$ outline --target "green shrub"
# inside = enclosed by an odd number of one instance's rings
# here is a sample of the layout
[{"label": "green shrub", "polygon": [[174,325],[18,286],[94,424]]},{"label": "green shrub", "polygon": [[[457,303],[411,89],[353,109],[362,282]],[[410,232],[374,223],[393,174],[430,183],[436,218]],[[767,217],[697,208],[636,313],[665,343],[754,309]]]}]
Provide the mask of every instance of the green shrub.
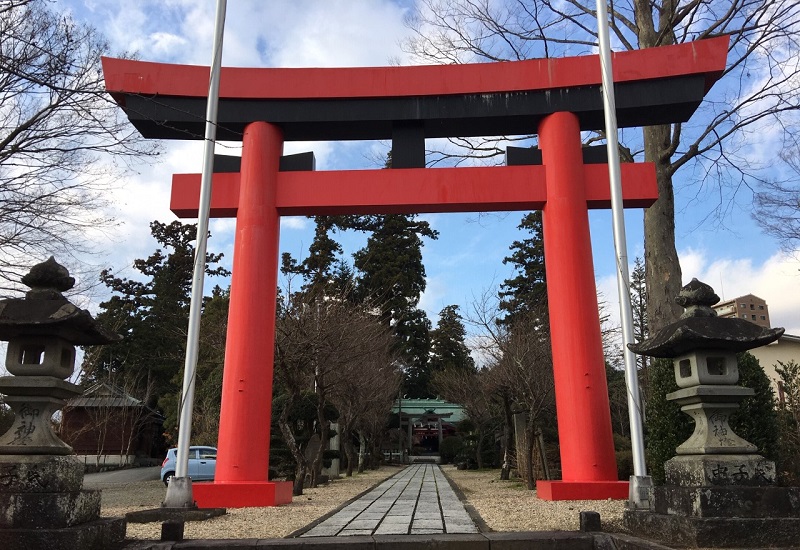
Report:
[{"label": "green shrub", "polygon": [[783,392],[783,398],[778,411],[779,442],[778,481],[784,485],[791,486],[800,486],[800,364],[793,360],[786,362],[779,361],[775,366]]},{"label": "green shrub", "polygon": [[633,474],[633,458],[631,450],[615,451],[618,475],[618,480],[628,480]]},{"label": "green shrub", "polygon": [[439,452],[442,464],[448,464],[453,463],[455,459],[461,452],[464,445],[462,439],[456,436],[450,436],[443,440],[440,446]]}]

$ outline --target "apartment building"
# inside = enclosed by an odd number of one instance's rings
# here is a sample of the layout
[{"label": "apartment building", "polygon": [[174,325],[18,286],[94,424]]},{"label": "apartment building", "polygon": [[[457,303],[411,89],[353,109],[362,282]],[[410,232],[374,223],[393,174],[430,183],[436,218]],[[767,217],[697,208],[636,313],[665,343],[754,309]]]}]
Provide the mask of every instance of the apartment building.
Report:
[{"label": "apartment building", "polygon": [[769,310],[766,301],[752,294],[748,294],[734,299],[721,302],[712,307],[716,310],[719,317],[735,317],[745,319],[758,325],[769,328],[770,326]]}]

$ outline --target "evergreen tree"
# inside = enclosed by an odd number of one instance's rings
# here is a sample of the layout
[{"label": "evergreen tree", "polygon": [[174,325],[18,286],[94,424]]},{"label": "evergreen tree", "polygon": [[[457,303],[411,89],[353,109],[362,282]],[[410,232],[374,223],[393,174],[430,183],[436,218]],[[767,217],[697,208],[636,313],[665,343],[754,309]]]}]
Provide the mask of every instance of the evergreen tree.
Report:
[{"label": "evergreen tree", "polygon": [[437,372],[450,368],[469,371],[475,371],[475,363],[465,342],[466,331],[457,305],[450,305],[441,310],[436,328],[431,332],[431,344],[430,371]]},{"label": "evergreen tree", "polygon": [[542,312],[547,310],[538,306],[547,304],[546,278],[545,269],[542,215],[541,211],[533,211],[523,217],[518,229],[528,232],[530,236],[520,241],[514,241],[510,248],[512,254],[503,260],[504,265],[510,263],[518,270],[516,276],[503,282],[499,293],[500,299],[500,309],[505,312],[505,317],[500,322],[511,327],[518,318],[533,310]]},{"label": "evergreen tree", "polygon": [[[643,342],[648,336],[647,297],[647,291],[645,279],[645,270],[644,263],[641,257],[636,257],[634,264],[634,268],[631,273],[630,290],[633,319],[634,339],[637,342]],[[637,364],[639,368],[646,366],[646,356],[637,355]]]},{"label": "evergreen tree", "polygon": [[335,232],[341,221],[340,217],[330,216],[314,216],[315,234],[307,256],[300,264],[288,253],[282,254],[282,262],[281,271],[286,274],[297,274],[302,276],[304,282],[301,288],[303,292],[316,295],[317,293],[326,294],[332,289],[328,288],[334,283],[335,273],[335,268],[339,263],[336,258],[342,253],[341,245],[331,237],[330,233]]},{"label": "evergreen tree", "polygon": [[428,222],[417,220],[415,215],[390,214],[361,218],[357,228],[371,232],[366,246],[354,254],[354,264],[360,273],[360,284],[362,291],[374,301],[381,308],[382,320],[386,323],[399,322],[418,304],[421,294],[426,289],[425,270],[422,260],[422,237],[433,239],[438,238],[438,232],[430,228]]},{"label": "evergreen tree", "polygon": [[431,398],[435,396],[430,386],[431,375],[429,363],[429,356],[431,345],[431,324],[425,312],[417,308],[408,311],[406,315],[397,323],[392,328],[394,339],[393,351],[399,359],[403,373],[403,394],[412,398]]},{"label": "evergreen tree", "polygon": [[731,415],[730,424],[735,432],[751,443],[757,446],[759,453],[773,460],[778,457],[778,420],[774,393],[769,379],[755,356],[747,352],[736,355],[739,371],[739,385],[745,387],[753,389],[756,394],[745,399],[740,403],[740,407]]},{"label": "evergreen tree", "polygon": [[[152,235],[161,246],[146,259],[135,259],[133,266],[142,276],[138,279],[119,278],[106,269],[101,274],[101,280],[113,293],[112,297],[100,304],[101,310],[97,317],[99,323],[125,336],[121,342],[103,346],[88,347],[82,365],[87,383],[108,379],[125,380],[126,387],[135,387],[140,394],[149,396],[149,405],[154,406],[158,399],[176,391],[180,384],[173,379],[183,366],[188,322],[188,312],[190,299],[196,227],[175,221],[169,224],[154,221],[150,225]],[[207,254],[206,274],[210,276],[228,275],[228,271],[217,265],[223,254]]]},{"label": "evergreen tree", "polygon": [[[205,297],[201,317],[200,336],[196,371],[194,408],[192,422],[192,443],[200,445],[216,445],[219,428],[219,419],[229,304],[230,300],[230,286],[225,290],[216,285],[212,291],[212,295]],[[183,373],[182,369],[171,379],[176,391],[160,398],[159,405],[165,414],[164,428],[168,438],[173,443],[177,442],[178,417]]]},{"label": "evergreen tree", "polygon": [[360,217],[354,226],[358,229],[372,232],[365,247],[354,254],[354,263],[359,273],[358,286],[360,296],[375,304],[380,311],[381,322],[391,327],[396,340],[395,351],[403,365],[405,374],[404,391],[410,397],[427,397],[432,395],[427,387],[430,377],[428,359],[431,325],[424,311],[417,308],[421,294],[425,289],[425,270],[422,260],[422,237],[436,239],[438,234],[427,222],[418,220],[415,215],[381,215]]}]

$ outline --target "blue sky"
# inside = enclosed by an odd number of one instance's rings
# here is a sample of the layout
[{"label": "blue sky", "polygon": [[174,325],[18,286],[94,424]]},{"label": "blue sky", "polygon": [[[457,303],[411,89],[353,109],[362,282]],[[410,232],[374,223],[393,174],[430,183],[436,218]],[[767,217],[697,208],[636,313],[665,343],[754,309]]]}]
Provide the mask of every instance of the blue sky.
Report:
[{"label": "blue sky", "polygon": [[[237,0],[228,4],[223,60],[225,66],[304,67],[366,66],[410,63],[399,44],[410,33],[402,21],[413,1],[370,0],[288,1]],[[675,176],[677,241],[685,282],[695,276],[712,285],[724,299],[752,293],[768,300],[773,326],[785,326],[790,333],[800,334],[800,260],[780,252],[777,243],[762,234],[752,218],[750,191],[740,190],[722,220],[711,215],[719,200],[712,185],[700,186],[698,176],[687,165]],[[435,325],[437,312],[450,303],[468,308],[469,302],[511,275],[511,269],[501,263],[512,241],[521,237],[516,228],[522,213],[494,214],[436,214],[424,216],[440,234],[438,242],[427,241],[424,252],[428,288],[420,303]],[[105,34],[115,51],[135,52],[141,60],[209,65],[215,5],[213,0],[141,0],[133,3],[114,0],[58,0],[56,5],[72,11],[77,19],[89,21]],[[154,219],[167,222],[176,219],[167,206],[172,172],[200,172],[202,145],[196,142],[165,142],[165,156],[155,165],[142,164],[114,191],[115,213],[121,223],[110,235],[97,235],[99,247],[105,251],[104,263],[132,277],[132,260],[149,255],[156,247],[149,235],[148,222]],[[314,150],[318,169],[375,168],[388,150],[388,143],[286,143],[286,153]],[[594,211],[590,215],[597,283],[614,315],[617,308],[610,212]],[[312,238],[311,222],[302,218],[289,218],[282,221],[281,248],[301,258]],[[228,264],[232,261],[233,220],[214,220],[209,248],[225,253]],[[626,215],[629,260],[643,254],[642,210],[631,210]],[[344,243],[350,253],[363,242],[362,238],[347,235]],[[763,146],[757,150],[766,164],[777,149]],[[219,144],[218,152],[235,152],[236,144]]]}]

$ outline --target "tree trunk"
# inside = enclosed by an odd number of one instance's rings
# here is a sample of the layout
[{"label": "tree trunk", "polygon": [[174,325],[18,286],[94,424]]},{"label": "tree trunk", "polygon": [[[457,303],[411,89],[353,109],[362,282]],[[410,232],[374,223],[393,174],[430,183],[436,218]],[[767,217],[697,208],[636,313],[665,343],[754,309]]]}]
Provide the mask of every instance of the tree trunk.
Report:
[{"label": "tree trunk", "polygon": [[535,424],[531,419],[532,417],[529,412],[529,418],[526,424],[525,453],[525,459],[527,463],[526,474],[526,488],[529,490],[533,490],[536,488],[534,471],[535,462],[533,458],[533,451],[535,447]]},{"label": "tree trunk", "polygon": [[347,459],[346,476],[348,477],[352,477],[354,466],[356,463],[356,454],[354,446],[352,440],[349,436],[350,435],[348,432],[348,437],[343,439],[342,441],[345,453]]},{"label": "tree trunk", "polygon": [[288,413],[292,403],[292,399],[290,398],[285,401],[278,419],[278,424],[287,446],[291,453],[295,461],[295,478],[293,488],[293,496],[299,496],[303,494],[303,487],[308,465],[302,449],[297,444],[288,421]]},{"label": "tree trunk", "polygon": [[364,473],[365,464],[366,444],[366,440],[363,432],[359,431],[358,433],[359,439],[358,464],[357,473]]},{"label": "tree trunk", "polygon": [[345,421],[343,416],[339,418],[339,427],[340,447],[344,453],[346,462],[345,469],[345,473],[346,477],[352,477],[353,470],[355,462],[355,450],[352,441],[352,431],[351,424]]},{"label": "tree trunk", "polygon": [[479,429],[477,433],[477,441],[475,458],[476,458],[477,467],[479,470],[483,469],[482,454],[482,447],[484,436],[483,430]]},{"label": "tree trunk", "polygon": [[670,143],[671,127],[662,125],[643,128],[645,151],[645,161],[655,162],[659,198],[650,208],[645,210],[644,221],[645,247],[645,265],[647,292],[647,305],[650,335],[680,317],[683,309],[674,302],[682,285],[682,274],[675,244],[675,205],[669,160],[664,158]]},{"label": "tree trunk", "polygon": [[[674,301],[681,287],[682,274],[675,244],[675,210],[670,157],[674,152],[672,125],[643,127],[645,161],[655,162],[659,199],[649,209],[645,209],[644,222],[646,287],[650,334],[678,319],[683,311]],[[676,43],[674,33],[667,27],[677,7],[677,0],[662,0],[657,18],[653,10],[655,6],[648,0],[634,0],[635,14],[638,38],[640,49]]]},{"label": "tree trunk", "polygon": [[318,485],[318,481],[322,465],[323,455],[328,445],[329,435],[329,422],[325,418],[324,410],[326,403],[323,392],[318,392],[317,407],[317,420],[319,427],[320,446],[318,447],[311,465],[311,480],[310,487],[315,489]]},{"label": "tree trunk", "polygon": [[503,390],[502,399],[505,419],[503,430],[503,463],[501,469],[500,480],[509,480],[511,467],[511,458],[513,451],[513,438],[512,434],[513,418],[511,408],[510,399],[508,393]]}]

